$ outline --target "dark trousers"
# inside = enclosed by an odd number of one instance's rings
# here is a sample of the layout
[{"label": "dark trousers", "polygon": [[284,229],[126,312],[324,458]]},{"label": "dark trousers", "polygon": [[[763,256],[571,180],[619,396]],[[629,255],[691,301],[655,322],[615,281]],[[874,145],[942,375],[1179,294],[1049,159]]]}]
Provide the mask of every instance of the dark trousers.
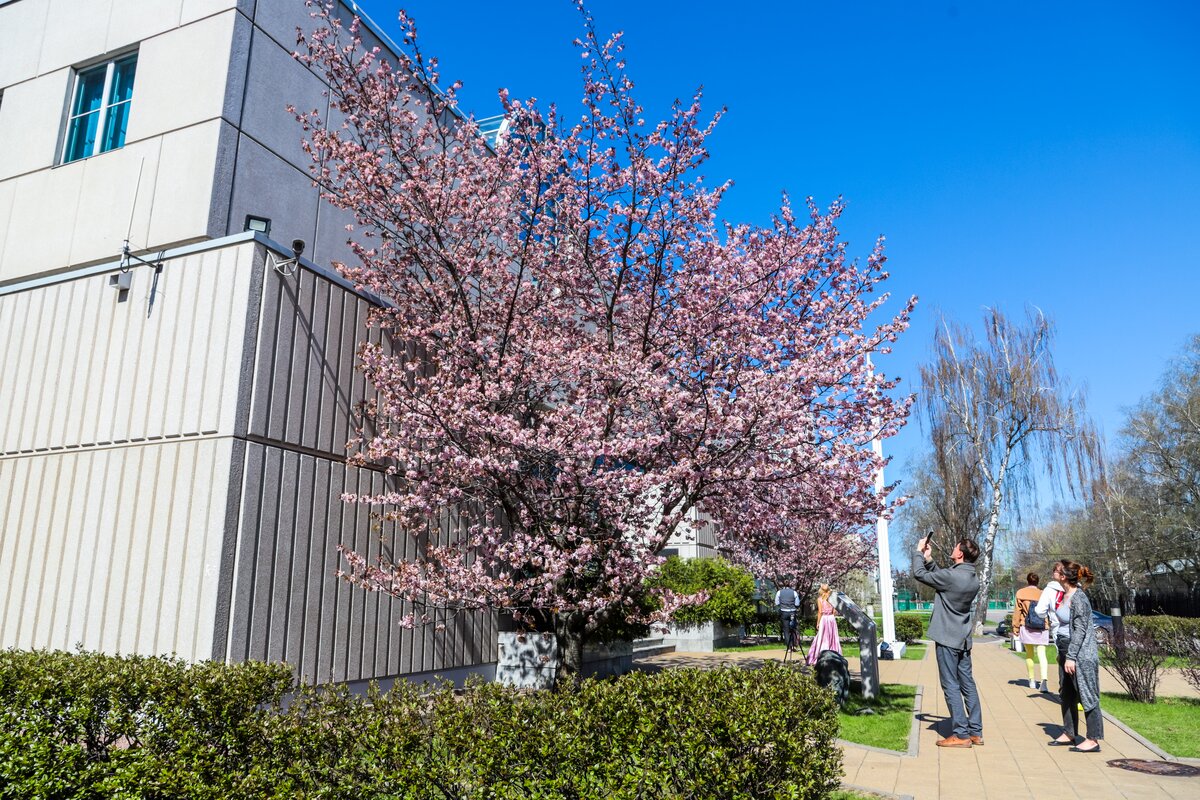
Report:
[{"label": "dark trousers", "polygon": [[[1065,665],[1067,648],[1065,642],[1058,648],[1058,659],[1063,732],[1078,737],[1080,697],[1074,675],[1065,674]],[[1098,703],[1093,709],[1085,711],[1086,738],[1098,741],[1104,737],[1102,712]]]},{"label": "dark trousers", "polygon": [[940,682],[951,717],[953,728],[952,734],[959,738],[966,738],[970,736],[982,736],[982,723],[980,702],[972,671],[971,650],[960,650],[936,644],[936,653]]},{"label": "dark trousers", "polygon": [[781,640],[786,648],[787,646],[798,647],[798,641],[799,635],[796,615],[797,611],[780,611],[780,624]]}]

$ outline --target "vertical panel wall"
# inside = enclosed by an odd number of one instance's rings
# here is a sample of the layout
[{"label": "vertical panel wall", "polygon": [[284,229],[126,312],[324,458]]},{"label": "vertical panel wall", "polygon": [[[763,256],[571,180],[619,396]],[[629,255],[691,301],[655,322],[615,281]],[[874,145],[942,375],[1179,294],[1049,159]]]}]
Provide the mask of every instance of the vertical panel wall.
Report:
[{"label": "vertical panel wall", "polygon": [[130,269],[130,289],[124,293],[109,285],[116,271],[0,296],[0,419],[0,457],[233,432],[254,245],[246,244],[168,260],[159,276],[143,265]]},{"label": "vertical panel wall", "polygon": [[0,600],[0,642],[4,647],[73,649],[76,645],[111,652],[179,655],[189,659],[208,658],[212,647],[212,623],[218,584],[231,439],[202,438],[191,440],[85,450],[0,459],[0,572],[8,581]]},{"label": "vertical panel wall", "polygon": [[375,558],[381,551],[393,560],[417,558],[422,543],[381,529],[367,507],[345,504],[342,493],[379,493],[389,488],[382,472],[345,465],[346,444],[353,434],[354,411],[370,390],[356,364],[357,342],[380,333],[367,330],[368,302],[330,279],[305,269],[289,277],[266,271],[248,420],[236,556],[225,658],[287,660],[306,681],[351,681],[482,665],[496,661],[496,628],[493,614],[440,615],[430,625],[407,631],[397,624],[407,610],[398,600],[350,585],[335,574],[344,564],[337,549],[340,544]]},{"label": "vertical panel wall", "polygon": [[0,296],[0,482],[0,573],[8,580],[0,597],[0,646],[72,648],[77,644],[113,652],[174,653],[193,659],[210,656],[218,593],[236,410],[255,245],[244,244],[166,260],[159,276],[146,266],[133,269],[130,289],[122,293],[108,284],[117,271]]},{"label": "vertical panel wall", "polygon": [[281,448],[251,444],[246,451],[245,488],[229,652],[229,659],[286,660],[308,681],[352,681],[439,670],[448,670],[495,661],[496,633],[492,615],[437,616],[433,623],[447,626],[443,632],[430,626],[407,631],[397,624],[406,609],[394,598],[353,586],[335,574],[343,564],[337,548],[341,544],[374,558],[382,551],[395,558],[414,557],[417,543],[405,537],[382,536],[367,507],[342,503],[340,494],[378,492],[385,488],[382,474]]}]

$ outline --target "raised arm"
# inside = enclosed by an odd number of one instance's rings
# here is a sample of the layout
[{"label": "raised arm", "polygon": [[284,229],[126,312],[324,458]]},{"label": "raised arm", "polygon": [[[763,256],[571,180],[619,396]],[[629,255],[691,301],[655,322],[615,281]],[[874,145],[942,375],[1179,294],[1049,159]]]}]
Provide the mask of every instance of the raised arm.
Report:
[{"label": "raised arm", "polygon": [[936,589],[946,589],[950,584],[951,578],[950,571],[937,569],[932,560],[927,560],[922,552],[914,552],[912,562],[912,575],[918,581]]}]

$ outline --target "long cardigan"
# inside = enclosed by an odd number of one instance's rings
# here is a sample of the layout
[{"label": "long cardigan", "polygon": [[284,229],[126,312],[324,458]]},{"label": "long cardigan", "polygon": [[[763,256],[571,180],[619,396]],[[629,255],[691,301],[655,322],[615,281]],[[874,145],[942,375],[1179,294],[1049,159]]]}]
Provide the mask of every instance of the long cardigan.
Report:
[{"label": "long cardigan", "polygon": [[1080,588],[1074,592],[1070,605],[1070,642],[1065,660],[1073,660],[1076,666],[1075,679],[1081,703],[1088,712],[1099,705],[1100,692],[1099,685],[1099,650],[1091,604],[1085,592]]}]

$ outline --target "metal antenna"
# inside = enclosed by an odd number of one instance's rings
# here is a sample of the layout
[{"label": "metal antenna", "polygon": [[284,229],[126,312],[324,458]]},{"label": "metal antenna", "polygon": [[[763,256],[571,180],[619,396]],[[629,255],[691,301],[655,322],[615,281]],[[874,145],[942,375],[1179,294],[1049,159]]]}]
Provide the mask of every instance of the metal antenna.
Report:
[{"label": "metal antenna", "polygon": [[129,261],[130,253],[129,242],[136,209],[136,204],[140,191],[140,184],[143,172],[145,157],[143,156],[139,163],[139,170],[137,180],[135,186],[135,191],[131,207],[129,222],[127,228],[127,234],[124,240],[122,253],[121,266],[121,271],[127,271],[130,267]]},{"label": "metal antenna", "polygon": [[163,269],[161,250],[156,261],[149,261],[131,252],[129,243],[137,200],[140,190],[140,183],[144,166],[144,156],[140,162],[137,182],[135,186],[135,193],[126,237],[123,244],[120,268],[122,272],[127,272],[132,266],[131,261],[136,261],[141,264],[155,268],[156,277]]}]

